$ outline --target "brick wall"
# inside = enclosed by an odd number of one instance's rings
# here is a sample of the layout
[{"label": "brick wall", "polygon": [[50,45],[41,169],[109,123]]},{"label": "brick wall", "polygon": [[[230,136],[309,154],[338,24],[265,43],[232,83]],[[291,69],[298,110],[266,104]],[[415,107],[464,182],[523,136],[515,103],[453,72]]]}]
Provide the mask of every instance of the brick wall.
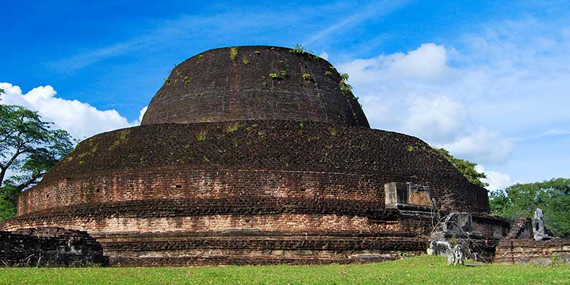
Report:
[{"label": "brick wall", "polygon": [[[245,196],[268,197],[303,197],[307,199],[333,198],[338,199],[357,199],[383,201],[383,184],[390,182],[411,182],[428,186],[432,197],[437,198],[438,206],[480,212],[488,211],[487,191],[471,184],[446,161],[420,140],[403,134],[356,128],[343,128],[332,124],[282,121],[241,123],[238,130],[228,132],[228,124],[208,123],[188,125],[165,124],[144,126],[101,134],[83,142],[65,159],[50,171],[39,185],[21,195],[19,202],[19,215],[62,206],[82,204],[100,204],[137,199],[180,199],[196,197],[229,197]],[[204,134],[206,138],[197,138],[195,134]]]},{"label": "brick wall", "polygon": [[553,262],[562,261],[570,262],[570,240],[566,239],[558,239],[543,241],[536,241],[533,239],[504,239],[498,245],[495,258],[495,262],[500,263],[527,263],[552,264]]},{"label": "brick wall", "polygon": [[62,180],[43,184],[41,191],[34,190],[23,193],[20,202],[19,214],[23,214],[78,204],[105,204],[136,200],[229,199],[238,199],[255,198],[262,200],[285,198],[315,200],[325,199],[342,200],[364,200],[370,202],[383,202],[384,196],[383,181],[371,175],[345,173],[275,170],[256,170],[224,169],[211,170],[197,169],[183,169],[175,167],[161,167],[159,168],[135,169],[130,168],[116,173],[104,173],[87,177]]},{"label": "brick wall", "polygon": [[[486,190],[471,184],[448,162],[419,139],[396,133],[317,122],[275,121],[250,121],[243,122],[148,125],[100,134],[80,143],[72,153],[52,169],[37,186],[23,193],[19,199],[18,217],[0,224],[0,229],[7,230],[54,226],[87,231],[100,240],[114,265],[196,264],[225,263],[239,264],[280,263],[312,263],[374,261],[397,258],[403,253],[412,255],[424,252],[427,246],[426,238],[435,222],[430,212],[385,209],[384,184],[391,182],[410,182],[428,187],[438,209],[468,211],[479,217],[481,231],[492,243],[505,224],[488,215],[488,200]],[[171,240],[170,234],[183,235],[183,239]]]}]

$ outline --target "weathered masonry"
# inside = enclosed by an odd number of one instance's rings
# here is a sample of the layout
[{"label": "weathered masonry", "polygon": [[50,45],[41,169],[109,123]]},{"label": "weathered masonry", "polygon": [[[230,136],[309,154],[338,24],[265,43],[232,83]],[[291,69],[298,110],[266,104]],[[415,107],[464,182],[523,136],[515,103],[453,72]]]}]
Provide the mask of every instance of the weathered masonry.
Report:
[{"label": "weathered masonry", "polygon": [[570,262],[570,239],[565,239],[555,238],[548,240],[537,240],[533,225],[532,219],[528,218],[520,218],[513,226],[511,230],[507,236],[499,242],[495,258],[495,262],[502,263],[510,263],[514,264],[521,263],[533,263],[549,265],[558,262]]},{"label": "weathered masonry", "polygon": [[0,229],[55,227],[87,231],[99,242],[113,265],[152,265],[314,263],[373,261],[397,258],[403,253],[411,255],[424,253],[428,245],[428,237],[434,226],[435,213],[468,212],[473,218],[472,226],[484,243],[495,244],[506,234],[507,222],[489,215],[487,191],[470,183],[451,165],[422,140],[402,134],[371,129],[357,100],[334,67],[325,60],[306,53],[278,47],[251,46],[210,50],[188,59],[175,68],[152,100],[140,126],[99,134],[80,143],[74,151],[48,173],[40,184],[20,195],[18,217],[1,224]]}]

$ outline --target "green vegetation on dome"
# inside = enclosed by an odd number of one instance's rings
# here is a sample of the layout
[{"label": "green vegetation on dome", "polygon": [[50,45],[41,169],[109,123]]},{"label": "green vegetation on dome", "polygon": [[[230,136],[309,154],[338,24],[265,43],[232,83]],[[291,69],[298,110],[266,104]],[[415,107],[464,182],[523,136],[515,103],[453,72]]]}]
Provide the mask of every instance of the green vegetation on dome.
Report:
[{"label": "green vegetation on dome", "polygon": [[236,123],[229,124],[226,129],[227,134],[228,133],[232,133],[238,130],[239,130],[240,126],[240,124],[236,122]]},{"label": "green vegetation on dome", "polygon": [[295,54],[301,54],[310,53],[307,49],[300,44],[296,44],[293,48],[289,50],[290,53]]},{"label": "green vegetation on dome", "polygon": [[196,140],[199,141],[205,141],[207,135],[207,131],[202,131],[195,134],[195,136]]},{"label": "green vegetation on dome", "polygon": [[232,61],[235,61],[237,59],[238,53],[238,47],[231,47],[230,50],[230,57]]},{"label": "green vegetation on dome", "polygon": [[341,73],[340,76],[341,76],[341,80],[339,83],[339,87],[342,92],[346,94],[349,93],[351,93],[352,89],[352,86],[349,84],[347,82],[349,78],[349,75],[346,73]]}]

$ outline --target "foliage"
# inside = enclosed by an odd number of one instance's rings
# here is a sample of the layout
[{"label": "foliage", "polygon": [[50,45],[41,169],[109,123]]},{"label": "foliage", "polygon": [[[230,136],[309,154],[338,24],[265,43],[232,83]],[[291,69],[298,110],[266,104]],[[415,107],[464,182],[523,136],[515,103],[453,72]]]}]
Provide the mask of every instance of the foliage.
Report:
[{"label": "foliage", "polygon": [[250,62],[248,58],[244,57],[242,60],[245,65],[249,64]]},{"label": "foliage", "polygon": [[20,192],[38,183],[46,172],[72,150],[73,142],[67,131],[50,129],[53,123],[43,122],[40,115],[23,107],[12,105],[0,105],[0,221],[9,218],[15,214],[17,201]]},{"label": "foliage", "polygon": [[197,141],[204,141],[206,140],[207,132],[208,131],[202,131],[200,132],[195,134],[195,137]]},{"label": "foliage", "polygon": [[474,264],[468,260],[470,266],[450,267],[446,265],[446,258],[439,256],[422,256],[378,263],[339,265],[335,264],[330,265],[294,266],[285,265],[271,266],[235,266],[213,267],[148,267],[112,268],[0,268],[0,284],[439,284],[566,284],[570,278],[570,266],[564,265],[556,266],[487,264]]},{"label": "foliage", "polygon": [[293,48],[289,50],[290,53],[295,54],[303,54],[308,53],[308,50],[300,44],[296,44]]},{"label": "foliage", "polygon": [[492,192],[490,196],[490,204],[492,213],[503,217],[511,221],[511,222],[520,217],[533,217],[536,208],[541,208],[544,212],[544,218],[546,227],[556,236],[570,236],[570,179],[560,178],[541,182],[522,184],[518,183],[509,187],[501,191]]},{"label": "foliage", "polygon": [[279,75],[277,73],[273,72],[272,71],[269,75],[270,78],[274,79],[278,79],[279,77]]},{"label": "foliage", "polygon": [[240,124],[238,123],[232,123],[234,124],[229,124],[226,129],[227,133],[232,133],[238,130],[239,130],[240,126]]},{"label": "foliage", "polygon": [[439,149],[434,149],[455,167],[471,183],[481,187],[486,187],[489,185],[482,181],[486,177],[485,173],[476,172],[475,168],[477,164],[466,160],[456,158],[451,155],[446,149],[441,148]]},{"label": "foliage", "polygon": [[231,48],[230,49],[230,57],[232,61],[235,61],[237,59],[238,53],[238,49],[237,47],[233,47]]},{"label": "foliage", "polygon": [[346,93],[350,93],[352,90],[352,86],[347,83],[349,76],[347,73],[341,73],[340,76],[341,76],[341,80],[339,83],[339,87],[342,92]]},{"label": "foliage", "polygon": [[311,74],[307,73],[304,73],[302,76],[304,80],[309,80],[310,82],[311,78]]}]

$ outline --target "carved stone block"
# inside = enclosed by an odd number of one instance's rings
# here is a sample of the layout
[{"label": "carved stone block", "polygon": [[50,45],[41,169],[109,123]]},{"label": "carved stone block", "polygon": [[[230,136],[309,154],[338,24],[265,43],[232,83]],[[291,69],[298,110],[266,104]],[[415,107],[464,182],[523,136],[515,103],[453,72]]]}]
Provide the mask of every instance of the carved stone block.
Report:
[{"label": "carved stone block", "polygon": [[409,183],[395,182],[385,183],[385,201],[386,207],[391,208],[404,208],[408,205],[410,205],[428,208],[432,208],[432,202],[430,197],[430,193],[427,187],[422,185]]}]

